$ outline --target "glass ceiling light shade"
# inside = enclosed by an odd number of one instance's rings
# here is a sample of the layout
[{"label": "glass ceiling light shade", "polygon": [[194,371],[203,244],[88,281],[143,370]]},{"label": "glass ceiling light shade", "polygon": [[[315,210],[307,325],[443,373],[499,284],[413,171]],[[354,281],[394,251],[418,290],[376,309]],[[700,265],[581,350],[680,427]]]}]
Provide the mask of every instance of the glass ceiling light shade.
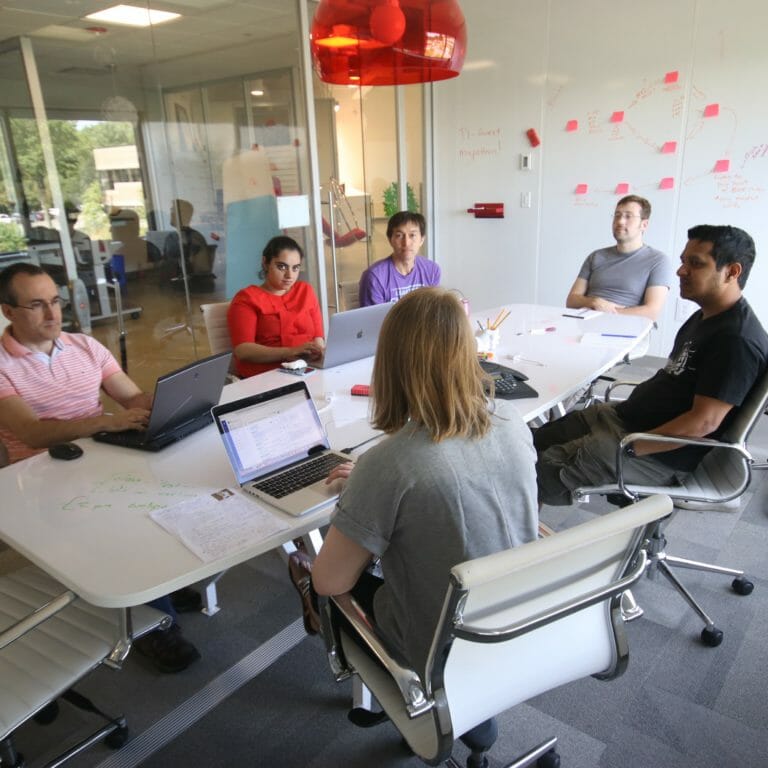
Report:
[{"label": "glass ceiling light shade", "polygon": [[313,19],[311,33],[311,48],[316,71],[322,82],[343,85],[402,85],[443,80],[459,76],[466,52],[466,24],[457,0],[321,0]]}]

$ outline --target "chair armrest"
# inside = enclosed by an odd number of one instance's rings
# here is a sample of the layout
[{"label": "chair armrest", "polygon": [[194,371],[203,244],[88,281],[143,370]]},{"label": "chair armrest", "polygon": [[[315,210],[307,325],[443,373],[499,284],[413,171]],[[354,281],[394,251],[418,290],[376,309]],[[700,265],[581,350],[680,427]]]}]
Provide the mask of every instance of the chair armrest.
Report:
[{"label": "chair armrest", "polygon": [[618,443],[616,459],[617,483],[620,490],[626,497],[634,501],[637,497],[628,489],[624,479],[624,462],[627,456],[626,447],[638,441],[644,440],[681,446],[687,445],[711,448],[717,447],[736,451],[748,462],[753,461],[753,457],[742,443],[729,443],[709,438],[701,438],[678,436],[670,436],[653,433],[638,433],[629,433]]},{"label": "chair armrest", "polygon": [[454,633],[456,637],[470,642],[491,643],[503,642],[538,629],[560,619],[620,594],[625,591],[643,575],[647,565],[647,555],[645,550],[641,549],[636,563],[631,572],[620,579],[606,586],[572,598],[564,603],[503,627],[495,628],[479,627],[464,623],[462,618],[454,626]]},{"label": "chair armrest", "polygon": [[625,380],[614,380],[608,387],[607,385],[604,395],[604,402],[611,402],[613,391],[619,387],[635,387],[641,382]]},{"label": "chair armrest", "polygon": [[73,602],[77,597],[74,592],[68,590],[55,597],[47,603],[41,606],[0,633],[0,651],[41,624]]},{"label": "chair armrest", "polygon": [[357,633],[357,637],[387,671],[398,688],[406,705],[409,716],[413,718],[431,709],[434,702],[428,699],[419,675],[412,669],[393,651],[389,649],[373,621],[349,593],[329,598]]}]

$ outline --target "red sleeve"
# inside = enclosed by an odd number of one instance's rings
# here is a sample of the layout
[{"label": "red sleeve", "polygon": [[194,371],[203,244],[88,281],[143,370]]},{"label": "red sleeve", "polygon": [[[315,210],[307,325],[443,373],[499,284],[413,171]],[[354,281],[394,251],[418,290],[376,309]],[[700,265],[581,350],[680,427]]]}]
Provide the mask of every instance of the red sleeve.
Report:
[{"label": "red sleeve", "polygon": [[242,343],[255,342],[258,323],[258,312],[252,296],[246,288],[237,293],[231,302],[227,315],[228,326],[233,349]]},{"label": "red sleeve", "polygon": [[311,285],[307,284],[308,289],[307,302],[307,310],[312,320],[314,331],[314,338],[323,338],[324,334],[322,320],[322,315],[318,301]]}]

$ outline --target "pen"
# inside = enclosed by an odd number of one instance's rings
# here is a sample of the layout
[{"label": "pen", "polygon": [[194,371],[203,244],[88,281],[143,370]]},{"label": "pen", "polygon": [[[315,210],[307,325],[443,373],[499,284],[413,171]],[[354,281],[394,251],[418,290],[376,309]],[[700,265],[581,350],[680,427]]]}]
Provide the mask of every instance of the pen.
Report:
[{"label": "pen", "polygon": [[637,338],[636,335],[628,334],[605,333],[601,333],[601,336],[605,337],[624,338]]},{"label": "pen", "polygon": [[584,319],[584,315],[571,314],[563,313],[562,316],[565,317],[576,319]]}]

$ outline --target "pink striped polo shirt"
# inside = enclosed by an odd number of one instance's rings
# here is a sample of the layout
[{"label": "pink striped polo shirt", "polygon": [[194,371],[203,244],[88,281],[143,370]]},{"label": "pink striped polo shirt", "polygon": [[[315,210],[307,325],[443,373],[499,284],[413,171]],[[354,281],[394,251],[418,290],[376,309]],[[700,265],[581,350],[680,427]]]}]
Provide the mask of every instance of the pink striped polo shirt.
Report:
[{"label": "pink striped polo shirt", "polygon": [[[8,327],[0,339],[0,399],[16,396],[20,396],[41,419],[67,420],[101,414],[102,407],[99,397],[102,382],[122,370],[114,357],[102,344],[87,335],[62,332],[56,341],[51,356],[34,352],[16,341]],[[12,463],[39,452],[24,443],[8,430],[0,428],[0,438],[6,445]]]}]

